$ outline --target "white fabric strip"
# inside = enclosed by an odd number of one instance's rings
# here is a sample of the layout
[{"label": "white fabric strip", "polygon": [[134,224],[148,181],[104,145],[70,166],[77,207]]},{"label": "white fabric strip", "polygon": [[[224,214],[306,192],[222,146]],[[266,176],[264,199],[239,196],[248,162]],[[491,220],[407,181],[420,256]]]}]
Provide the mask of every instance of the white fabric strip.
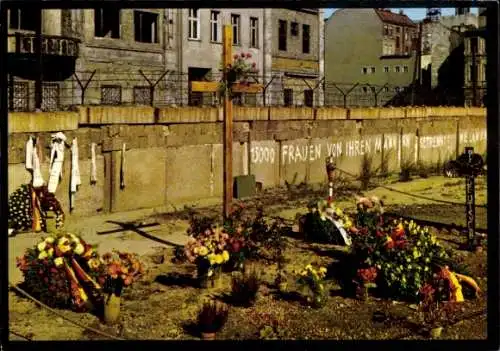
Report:
[{"label": "white fabric strip", "polygon": [[78,161],[79,156],[77,138],[74,138],[72,142],[72,146],[71,153],[72,151],[71,160],[71,169],[70,190],[71,194],[70,195],[70,210],[74,209],[75,199],[75,195],[78,189],[81,184],[81,180]]},{"label": "white fabric strip", "polygon": [[95,184],[97,182],[97,178],[96,159],[96,143],[92,143],[91,146],[91,176],[90,180],[91,184]]},{"label": "white fabric strip", "polygon": [[32,157],[33,161],[33,187],[39,187],[43,186],[45,182],[42,175],[40,162],[39,155],[39,151],[38,140],[37,140],[35,145],[36,145],[33,149]]},{"label": "white fabric strip", "polygon": [[56,190],[59,183],[62,178],[62,171],[64,158],[64,154],[65,142],[66,138],[63,133],[60,132],[52,136],[51,164],[48,188],[49,193],[55,193]]},{"label": "white fabric strip", "polygon": [[25,166],[27,170],[32,170],[33,168],[33,154],[34,148],[33,137],[29,137],[29,139],[26,144],[25,157]]}]

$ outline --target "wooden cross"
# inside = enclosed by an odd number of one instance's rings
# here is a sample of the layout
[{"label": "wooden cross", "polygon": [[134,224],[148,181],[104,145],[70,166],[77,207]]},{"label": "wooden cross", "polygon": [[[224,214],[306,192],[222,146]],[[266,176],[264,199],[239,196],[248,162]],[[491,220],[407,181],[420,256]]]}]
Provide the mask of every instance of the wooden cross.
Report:
[{"label": "wooden cross", "polygon": [[[224,166],[223,181],[224,184],[223,189],[224,218],[228,218],[230,214],[231,206],[233,198],[232,154],[233,132],[233,108],[232,100],[227,89],[224,95],[224,120],[223,159]],[[227,81],[228,66],[232,64],[232,26],[225,24],[223,35],[223,50],[222,57],[224,81]],[[219,87],[220,82],[207,82],[193,81],[191,84],[191,92],[217,92]],[[233,83],[230,91],[238,93],[257,93],[264,89],[262,85],[252,83],[248,85],[237,83]]]}]

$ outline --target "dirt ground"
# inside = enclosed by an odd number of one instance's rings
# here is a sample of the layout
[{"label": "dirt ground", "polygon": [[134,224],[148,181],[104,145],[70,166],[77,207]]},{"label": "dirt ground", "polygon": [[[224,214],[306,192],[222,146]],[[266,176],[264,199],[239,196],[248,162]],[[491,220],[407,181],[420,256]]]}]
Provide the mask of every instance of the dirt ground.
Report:
[{"label": "dirt ground", "polygon": [[[304,306],[296,294],[281,295],[273,285],[277,270],[276,264],[254,263],[264,276],[256,305],[248,308],[230,306],[228,322],[218,335],[218,339],[258,339],[263,329],[273,330],[267,338],[286,339],[426,339],[425,327],[419,322],[416,305],[372,297],[364,302],[344,294],[335,273],[342,270],[341,256],[345,254],[344,248],[329,245],[307,244],[299,238],[287,237],[286,262],[285,271],[291,272],[309,263],[325,265],[330,270],[326,285],[330,293],[325,307],[317,310]],[[204,299],[213,298],[225,301],[230,289],[230,274],[224,274],[222,288],[202,290],[196,287],[195,266],[185,263],[173,263],[174,252],[173,245],[152,246],[141,254],[148,272],[139,283],[124,291],[120,324],[113,327],[103,325],[95,315],[88,313],[76,313],[65,310],[57,310],[65,317],[115,336],[128,339],[200,339],[191,326]],[[440,230],[436,234],[446,248],[451,249],[456,260],[467,265],[472,276],[477,281],[484,293],[478,299],[466,300],[449,318],[442,335],[442,339],[486,339],[486,252],[471,253],[457,249],[466,238],[457,231]],[[106,338],[73,325],[12,291],[9,294],[9,323],[12,332],[33,340],[102,340]],[[269,217],[278,216],[291,220],[299,213],[305,213],[307,203],[312,199],[325,196],[325,188],[295,187],[265,191],[255,198],[245,202],[251,209],[259,204],[263,205]],[[439,204],[430,207],[431,202],[396,193],[380,188],[373,188],[364,193],[378,195],[390,206],[403,213],[422,216],[427,215],[446,223],[456,222],[463,207],[453,211],[451,206]],[[438,176],[405,183],[385,183],[393,188],[415,194],[464,202],[463,182]],[[156,221],[173,232],[184,232],[187,225],[187,210],[181,210],[173,213],[148,215],[136,219],[142,221]],[[340,207],[353,208],[357,188],[343,185],[335,194]],[[131,231],[119,234],[118,240],[115,233],[104,239],[117,246],[131,238],[138,241],[152,241]],[[195,209],[205,215],[220,215],[220,205]],[[484,203],[486,188],[478,181],[478,203]],[[485,224],[484,214],[478,213],[478,222]],[[12,334],[11,340],[23,340]],[[150,235],[162,236],[160,231]],[[158,257],[163,257],[163,262],[159,263]]]}]

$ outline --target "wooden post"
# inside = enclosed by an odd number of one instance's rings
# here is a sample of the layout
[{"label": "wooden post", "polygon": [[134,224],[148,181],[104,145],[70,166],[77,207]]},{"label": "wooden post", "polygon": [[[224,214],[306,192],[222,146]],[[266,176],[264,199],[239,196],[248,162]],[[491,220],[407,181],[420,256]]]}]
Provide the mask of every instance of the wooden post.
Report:
[{"label": "wooden post", "polygon": [[[224,162],[223,186],[224,206],[223,211],[225,220],[230,214],[231,207],[233,196],[232,154],[233,132],[233,106],[231,98],[229,94],[229,89],[226,89],[224,96],[224,123],[223,132],[224,136],[223,145],[223,164]],[[224,26],[223,41],[223,63],[224,81],[227,82],[227,77],[228,67],[232,62],[232,27],[228,25]]]}]

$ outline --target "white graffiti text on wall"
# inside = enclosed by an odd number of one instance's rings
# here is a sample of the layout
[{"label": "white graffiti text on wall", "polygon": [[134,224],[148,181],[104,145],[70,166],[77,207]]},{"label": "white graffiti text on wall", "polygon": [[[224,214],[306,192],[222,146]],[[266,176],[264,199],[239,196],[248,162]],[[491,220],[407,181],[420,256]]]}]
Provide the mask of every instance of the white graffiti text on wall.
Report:
[{"label": "white graffiti text on wall", "polygon": [[283,145],[281,150],[282,160],[282,164],[289,163],[302,162],[309,161],[313,161],[317,160],[321,158],[321,145],[319,144],[317,145],[300,145],[302,146],[294,145]]},{"label": "white graffiti text on wall", "polygon": [[251,148],[251,162],[255,164],[268,163],[274,164],[275,160],[275,152],[276,152],[274,147],[267,147],[255,146]]}]

